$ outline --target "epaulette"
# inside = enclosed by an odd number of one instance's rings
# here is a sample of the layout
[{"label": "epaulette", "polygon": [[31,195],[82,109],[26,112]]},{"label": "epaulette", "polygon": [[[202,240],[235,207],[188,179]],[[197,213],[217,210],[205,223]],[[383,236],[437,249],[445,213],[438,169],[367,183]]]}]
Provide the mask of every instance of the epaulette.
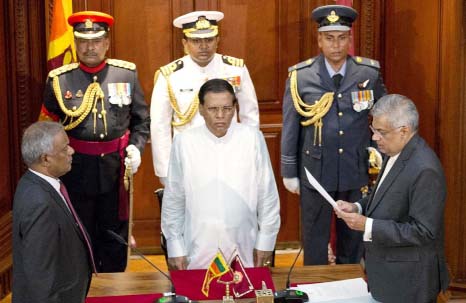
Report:
[{"label": "epaulette", "polygon": [[108,59],[107,58],[106,63],[110,65],[127,69],[131,70],[135,70],[136,69],[136,65],[134,63],[122,60],[114,59]]},{"label": "epaulette", "polygon": [[356,57],[351,57],[354,61],[355,62],[360,65],[364,65],[380,69],[380,63],[376,60],[368,58],[361,57],[359,56],[354,56]]},{"label": "epaulette", "polygon": [[288,72],[290,73],[295,70],[298,70],[302,68],[310,66],[315,62],[315,58],[311,58],[304,61],[292,66],[288,68]]},{"label": "epaulette", "polygon": [[243,67],[244,65],[244,60],[242,59],[237,58],[225,55],[222,55],[222,59],[224,63],[230,65],[238,67]]},{"label": "epaulette", "polygon": [[79,67],[79,63],[71,63],[57,68],[50,71],[48,77],[54,77],[72,70],[75,69]]},{"label": "epaulette", "polygon": [[182,60],[180,59],[178,59],[164,66],[160,67],[160,69],[161,73],[165,76],[168,76],[173,73],[183,68],[184,64]]}]

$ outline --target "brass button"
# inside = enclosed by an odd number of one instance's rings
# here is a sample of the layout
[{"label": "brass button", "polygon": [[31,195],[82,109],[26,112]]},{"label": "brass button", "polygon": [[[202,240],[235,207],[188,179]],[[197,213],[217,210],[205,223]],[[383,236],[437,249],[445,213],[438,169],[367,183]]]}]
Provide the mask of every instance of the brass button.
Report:
[{"label": "brass button", "polygon": [[339,154],[342,154],[344,150],[341,148],[338,150]]},{"label": "brass button", "polygon": [[98,114],[98,118],[101,119],[102,119],[102,115],[100,114]]},{"label": "brass button", "polygon": [[75,106],[73,106],[72,109],[74,111],[76,111],[77,107]]},{"label": "brass button", "polygon": [[309,155],[310,154],[309,150],[307,150],[305,151],[306,155]]},{"label": "brass button", "polygon": [[342,117],[343,115],[342,111],[341,113],[340,111],[338,114],[339,117]]},{"label": "brass button", "polygon": [[339,133],[340,136],[344,135],[344,131],[340,130]]},{"label": "brass button", "polygon": [[338,98],[342,98],[342,94],[340,92],[338,95]]},{"label": "brass button", "polygon": [[102,139],[106,136],[103,134],[104,133],[100,134],[100,138]]}]

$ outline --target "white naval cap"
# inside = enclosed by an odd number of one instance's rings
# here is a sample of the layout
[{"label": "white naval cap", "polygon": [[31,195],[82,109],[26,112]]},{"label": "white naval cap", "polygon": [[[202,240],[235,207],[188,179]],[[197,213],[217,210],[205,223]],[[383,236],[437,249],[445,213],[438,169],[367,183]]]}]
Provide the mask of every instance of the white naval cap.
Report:
[{"label": "white naval cap", "polygon": [[173,21],[173,25],[178,28],[182,28],[185,36],[189,38],[206,38],[213,37],[218,35],[218,27],[217,22],[223,19],[224,15],[222,12],[216,11],[195,11],[178,17]]}]

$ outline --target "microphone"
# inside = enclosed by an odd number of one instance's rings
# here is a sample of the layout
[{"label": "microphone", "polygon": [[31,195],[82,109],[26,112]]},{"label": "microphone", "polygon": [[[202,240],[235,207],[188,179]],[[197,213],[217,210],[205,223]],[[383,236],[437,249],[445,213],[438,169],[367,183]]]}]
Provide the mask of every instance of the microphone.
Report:
[{"label": "microphone", "polygon": [[289,289],[290,285],[290,276],[293,269],[301,252],[303,247],[301,246],[291,266],[287,276],[286,285],[286,289],[284,290],[276,291],[274,294],[274,303],[300,303],[307,302],[310,300],[309,299],[308,295],[304,292],[297,290]]},{"label": "microphone", "polygon": [[[168,275],[147,258],[145,256],[141,251],[134,247],[131,247],[135,252],[149,264],[159,272],[170,281],[171,287],[171,292],[163,293],[163,297],[155,300],[154,303],[190,303],[195,302],[186,297],[187,296],[176,295],[175,287],[173,281],[169,275]],[[123,237],[111,230],[107,230],[107,232],[111,237],[122,245],[129,246],[127,242]]]}]

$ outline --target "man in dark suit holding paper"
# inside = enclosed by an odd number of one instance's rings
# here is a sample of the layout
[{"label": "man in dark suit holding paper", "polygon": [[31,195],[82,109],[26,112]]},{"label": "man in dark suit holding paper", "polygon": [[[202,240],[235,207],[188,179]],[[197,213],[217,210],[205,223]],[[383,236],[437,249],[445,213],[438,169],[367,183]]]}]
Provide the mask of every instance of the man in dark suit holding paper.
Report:
[{"label": "man in dark suit holding paper", "polygon": [[89,289],[93,256],[88,236],[70,203],[69,198],[59,178],[71,169],[72,156],[75,151],[69,145],[69,140],[61,124],[54,122],[37,122],[29,127],[24,133],[21,148],[23,159],[29,169],[21,178],[16,191],[13,204],[13,268],[12,303],[83,303]]},{"label": "man in dark suit holding paper", "polygon": [[378,100],[371,111],[373,120],[371,128],[373,132],[372,138],[386,157],[374,190],[371,195],[354,203],[341,201],[337,202],[341,211],[336,210],[338,216],[344,220],[351,229],[364,232],[365,262],[369,288],[374,298],[382,302],[435,302],[440,289],[444,291],[448,288],[448,275],[444,253],[444,209],[446,193],[446,181],[441,164],[434,152],[417,133],[418,125],[418,113],[413,102],[406,97],[399,95],[387,95]]}]

